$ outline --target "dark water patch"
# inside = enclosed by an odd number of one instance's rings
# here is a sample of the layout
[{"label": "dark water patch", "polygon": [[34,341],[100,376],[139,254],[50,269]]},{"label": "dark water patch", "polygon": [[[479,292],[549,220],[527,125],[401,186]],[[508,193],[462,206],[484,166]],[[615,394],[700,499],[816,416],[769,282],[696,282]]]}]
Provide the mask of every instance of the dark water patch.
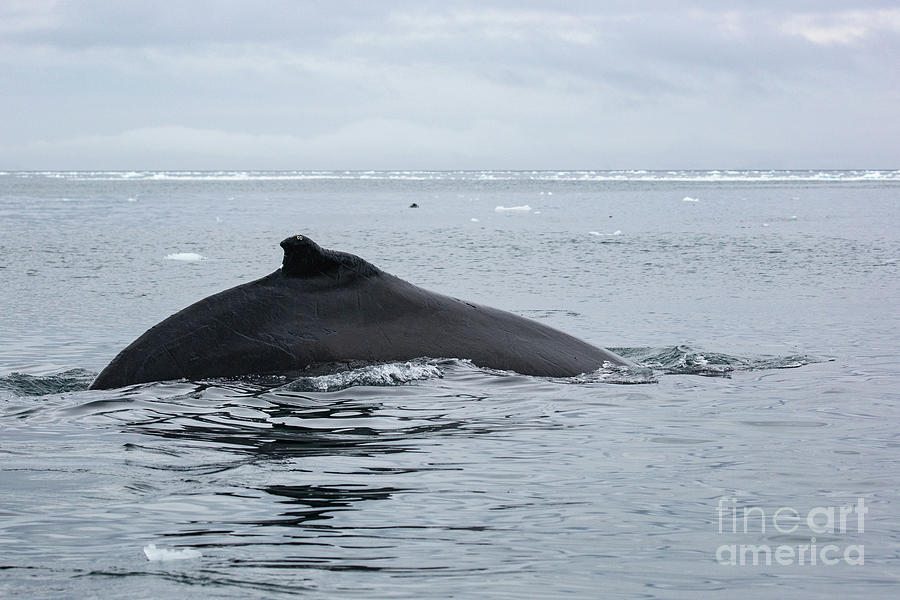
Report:
[{"label": "dark water patch", "polygon": [[362,501],[377,500],[389,500],[394,494],[410,491],[404,489],[389,487],[372,488],[362,485],[328,486],[302,485],[273,485],[259,489],[278,498],[280,503],[293,507],[281,513],[277,518],[250,523],[261,526],[297,526],[307,522],[331,519],[331,512],[355,509],[355,504]]}]

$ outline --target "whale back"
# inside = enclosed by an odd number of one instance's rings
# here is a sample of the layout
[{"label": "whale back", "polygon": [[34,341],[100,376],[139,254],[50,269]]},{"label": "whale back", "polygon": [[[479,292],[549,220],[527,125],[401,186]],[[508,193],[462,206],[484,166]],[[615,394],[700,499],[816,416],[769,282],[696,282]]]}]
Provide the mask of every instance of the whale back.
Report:
[{"label": "whale back", "polygon": [[97,377],[91,388],[108,388],[153,381],[275,374],[294,375],[321,364],[355,362],[384,362],[424,357],[469,359],[479,366],[544,376],[571,376],[597,369],[605,362],[628,364],[621,357],[542,324],[516,315],[425,290],[387,273],[354,255],[323,249],[305,236],[293,236],[280,243],[285,252],[282,268],[265,277],[207,297],[162,321],[125,348]]}]

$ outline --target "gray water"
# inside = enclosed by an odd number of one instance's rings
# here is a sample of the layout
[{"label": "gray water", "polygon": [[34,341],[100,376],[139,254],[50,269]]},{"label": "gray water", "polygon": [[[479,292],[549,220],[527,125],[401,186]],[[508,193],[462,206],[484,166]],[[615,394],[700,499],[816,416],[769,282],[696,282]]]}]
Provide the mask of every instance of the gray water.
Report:
[{"label": "gray water", "polygon": [[[900,310],[900,172],[267,172],[1,173],[0,186],[0,597],[69,598],[259,597],[498,598],[896,597],[900,575],[900,427]],[[428,289],[513,311],[619,351],[653,370],[631,386],[600,372],[573,379],[545,379],[479,369],[462,360],[415,360],[302,381],[236,380],[165,382],[88,392],[91,379],[118,351],[152,325],[200,298],[271,272],[281,264],[279,240],[299,232],[328,247],[358,254],[383,269]],[[171,259],[171,255],[198,253],[200,260]]]}]

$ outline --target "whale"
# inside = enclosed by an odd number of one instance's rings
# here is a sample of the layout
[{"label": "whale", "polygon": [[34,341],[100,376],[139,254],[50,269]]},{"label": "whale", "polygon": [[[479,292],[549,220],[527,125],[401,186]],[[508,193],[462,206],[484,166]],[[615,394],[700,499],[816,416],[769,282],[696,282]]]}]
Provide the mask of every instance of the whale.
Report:
[{"label": "whale", "polygon": [[111,389],[142,383],[186,379],[191,381],[261,375],[301,376],[325,370],[422,358],[464,358],[479,367],[544,377],[573,377],[607,366],[634,367],[627,359],[541,323],[505,311],[429,291],[386,272],[355,255],[323,248],[305,235],[294,235],[282,241],[283,265],[273,273],[204,298],[155,325],[122,350],[95,378],[90,389]]}]

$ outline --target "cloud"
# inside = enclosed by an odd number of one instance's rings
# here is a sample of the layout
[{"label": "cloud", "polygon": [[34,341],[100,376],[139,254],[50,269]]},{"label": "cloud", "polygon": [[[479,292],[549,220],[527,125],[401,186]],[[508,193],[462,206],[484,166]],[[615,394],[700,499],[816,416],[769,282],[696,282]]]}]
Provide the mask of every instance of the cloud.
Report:
[{"label": "cloud", "polygon": [[825,13],[806,13],[794,15],[788,18],[782,27],[783,31],[790,35],[801,37],[812,43],[820,45],[831,45],[836,44],[847,45],[863,41],[879,32],[900,33],[900,9],[875,9],[873,10],[856,10]]},{"label": "cloud", "polygon": [[481,2],[303,3],[275,0],[265,12],[243,1],[189,2],[165,7],[149,2],[108,3],[72,0],[41,1],[0,4],[0,111],[5,117],[0,168],[254,168],[636,168],[860,165],[877,159],[881,165],[899,162],[900,82],[894,59],[900,49],[900,11],[886,2],[866,1],[849,10],[847,2],[733,2],[723,11],[718,2],[581,2],[553,8],[542,2]]},{"label": "cloud", "polygon": [[498,124],[482,123],[472,127],[456,130],[387,119],[370,119],[353,122],[325,133],[305,137],[283,134],[255,134],[178,126],[167,126],[135,129],[112,135],[92,135],[60,140],[31,142],[22,146],[0,146],[0,159],[4,164],[39,169],[108,170],[127,170],[137,168],[169,170],[224,169],[372,169],[439,168],[448,155],[470,168],[496,161],[511,133]]}]

